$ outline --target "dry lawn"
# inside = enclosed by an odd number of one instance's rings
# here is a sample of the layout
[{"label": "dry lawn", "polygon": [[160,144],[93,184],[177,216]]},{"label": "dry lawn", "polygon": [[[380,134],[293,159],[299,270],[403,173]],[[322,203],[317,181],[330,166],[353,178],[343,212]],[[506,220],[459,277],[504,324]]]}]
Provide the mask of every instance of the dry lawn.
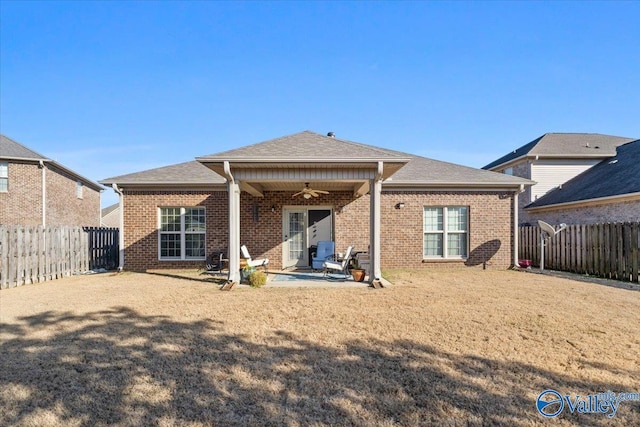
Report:
[{"label": "dry lawn", "polygon": [[640,425],[640,402],[623,402],[613,420],[601,415],[570,414],[566,409],[555,421],[544,420],[535,409],[535,397],[546,388],[582,395],[606,391],[640,392],[640,292],[521,272],[463,270],[446,272],[393,271],[385,273],[397,286],[384,289],[237,289],[227,293],[193,273],[183,273],[181,278],[159,275],[127,273],[77,277],[0,291],[0,425],[67,426],[121,425],[384,425]]}]

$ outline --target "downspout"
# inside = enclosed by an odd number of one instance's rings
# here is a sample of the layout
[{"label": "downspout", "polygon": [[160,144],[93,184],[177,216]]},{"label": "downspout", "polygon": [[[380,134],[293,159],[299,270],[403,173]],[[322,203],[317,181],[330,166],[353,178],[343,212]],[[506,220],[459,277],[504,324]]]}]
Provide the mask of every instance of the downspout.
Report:
[{"label": "downspout", "polygon": [[519,190],[514,193],[513,202],[514,216],[513,225],[514,229],[513,248],[513,268],[518,267],[519,263],[518,261],[519,255],[519,218],[519,194],[524,192],[524,184],[521,184]]},{"label": "downspout", "polygon": [[41,169],[41,181],[42,189],[41,193],[42,203],[42,208],[41,213],[42,227],[46,227],[46,169],[43,160],[39,160],[39,164]]},{"label": "downspout", "polygon": [[112,187],[115,192],[119,195],[119,231],[118,235],[119,239],[119,257],[118,272],[122,272],[124,265],[124,214],[124,199],[122,190],[118,188],[117,183],[112,183]]}]

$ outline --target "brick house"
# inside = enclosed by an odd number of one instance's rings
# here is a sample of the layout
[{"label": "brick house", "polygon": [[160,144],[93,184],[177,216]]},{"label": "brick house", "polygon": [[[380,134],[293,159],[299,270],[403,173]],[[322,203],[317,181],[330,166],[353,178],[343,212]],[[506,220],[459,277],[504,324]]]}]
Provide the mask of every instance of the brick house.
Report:
[{"label": "brick house", "polygon": [[103,188],[98,184],[78,174],[62,165],[35,152],[21,144],[3,135],[0,135],[0,224],[13,225],[55,225],[100,226],[100,194]]},{"label": "brick house", "polygon": [[604,160],[554,189],[530,204],[524,209],[528,214],[551,224],[565,223],[570,224],[591,224],[611,222],[640,222],[640,139],[617,147],[617,154]]},{"label": "brick house", "polygon": [[519,221],[520,225],[535,224],[537,219],[542,219],[532,212],[524,208],[555,188],[573,178],[604,160],[616,156],[616,147],[634,140],[630,138],[598,134],[576,133],[547,133],[505,155],[483,167],[483,169],[520,177],[535,181],[534,185],[527,187],[519,199]]},{"label": "brick house", "polygon": [[[514,265],[517,254],[516,229],[518,194],[533,183],[526,179],[438,161],[397,151],[389,150],[306,131],[213,155],[200,157],[193,161],[106,179],[100,182],[112,186],[120,195],[122,218],[121,234],[124,251],[120,267],[133,270],[201,267],[207,254],[215,250],[228,249],[231,280],[237,280],[241,244],[246,244],[254,257],[269,257],[271,269],[309,266],[309,248],[320,240],[334,240],[337,251],[344,251],[349,244],[357,250],[370,252],[370,280],[380,278],[380,268],[401,267],[450,268],[464,265],[504,268]],[[315,197],[303,188],[327,191]]]}]

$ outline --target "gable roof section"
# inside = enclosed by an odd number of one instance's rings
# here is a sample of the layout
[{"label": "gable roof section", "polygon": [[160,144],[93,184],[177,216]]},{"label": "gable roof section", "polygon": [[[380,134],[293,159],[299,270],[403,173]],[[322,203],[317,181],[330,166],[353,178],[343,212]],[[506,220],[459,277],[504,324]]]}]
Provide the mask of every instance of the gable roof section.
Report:
[{"label": "gable roof section", "polygon": [[22,144],[4,135],[0,135],[0,160],[12,160],[28,162],[43,162],[48,163],[63,171],[97,191],[101,191],[104,189],[99,184],[77,173],[61,164],[42,155],[28,148]]},{"label": "gable roof section", "polygon": [[533,157],[537,156],[551,158],[590,158],[597,157],[604,158],[614,156],[616,152],[616,147],[634,140],[633,138],[628,138],[608,135],[581,133],[547,133],[542,136],[520,147],[483,167],[482,169],[493,169],[498,166],[503,165],[524,156],[529,157]]},{"label": "gable roof section", "polygon": [[179,186],[196,185],[221,185],[226,183],[225,179],[205,166],[201,163],[197,161],[190,161],[129,174],[109,178],[99,181],[105,185],[110,185],[114,183],[121,185],[150,185],[154,186],[163,185],[175,185]]},{"label": "gable roof section", "polygon": [[12,139],[4,135],[0,135],[0,159],[14,160],[47,161],[50,159],[32,150]]},{"label": "gable roof section", "polygon": [[311,131],[304,131],[298,133],[219,153],[211,155],[198,157],[197,161],[209,162],[222,161],[267,163],[268,162],[322,162],[394,160],[399,161],[408,160],[406,153],[381,148],[359,143],[322,135]]},{"label": "gable roof section", "polygon": [[310,131],[300,133],[275,139],[209,156],[200,157],[197,161],[188,162],[110,178],[100,181],[103,184],[154,186],[171,185],[175,186],[204,185],[221,185],[226,183],[225,179],[200,162],[220,162],[224,161],[260,163],[300,162],[309,159],[331,162],[341,160],[348,164],[360,161],[386,161],[404,164],[392,177],[383,183],[383,187],[409,187],[432,186],[448,187],[483,186],[489,187],[531,185],[532,181],[517,177],[430,159],[410,154],[324,136]]},{"label": "gable roof section", "polygon": [[525,208],[540,208],[554,205],[579,202],[608,197],[622,196],[635,193],[640,193],[640,139],[617,147],[617,153],[614,157],[606,159],[536,200]]}]

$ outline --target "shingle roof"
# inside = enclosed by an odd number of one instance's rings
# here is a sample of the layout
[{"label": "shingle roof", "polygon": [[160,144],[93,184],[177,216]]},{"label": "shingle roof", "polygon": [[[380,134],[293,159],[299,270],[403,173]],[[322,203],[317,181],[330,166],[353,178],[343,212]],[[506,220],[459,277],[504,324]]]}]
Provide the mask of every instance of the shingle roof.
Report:
[{"label": "shingle roof", "polygon": [[236,160],[252,161],[285,160],[289,159],[298,161],[309,159],[316,161],[334,161],[338,159],[359,159],[363,160],[406,159],[406,153],[390,150],[346,140],[322,135],[311,131],[304,131],[298,133],[219,153],[199,157],[198,160],[207,161]]},{"label": "shingle roof", "polygon": [[583,201],[591,199],[621,195],[640,192],[640,139],[617,147],[617,153],[614,157],[606,159],[543,196],[527,206],[526,208],[540,207],[564,203]]},{"label": "shingle roof", "polygon": [[101,216],[104,217],[114,211],[119,208],[119,203],[115,203],[115,204],[109,206],[101,209]]},{"label": "shingle roof", "polygon": [[609,157],[615,155],[617,146],[633,141],[633,138],[628,138],[608,135],[581,133],[547,133],[540,137],[507,154],[483,167],[482,169],[490,169],[518,158],[525,155],[533,156],[564,157]]},{"label": "shingle roof", "polygon": [[507,185],[522,184],[528,185],[533,183],[532,181],[522,178],[505,174],[459,165],[417,156],[412,156],[410,162],[393,175],[386,183],[395,185],[402,184],[443,184],[465,185],[479,184],[494,185],[503,184]]},{"label": "shingle roof", "polygon": [[[205,161],[242,160],[252,159],[257,162],[262,160],[256,156],[261,153],[271,160],[287,158],[295,160],[326,152],[330,153],[324,159],[328,161],[339,159],[349,160],[370,159],[408,162],[384,184],[389,185],[447,184],[452,185],[509,185],[532,184],[531,180],[430,159],[410,154],[324,136],[310,131],[300,133],[209,156],[198,158]],[[198,161],[193,161],[101,180],[102,185],[116,183],[120,185],[130,184],[151,185],[224,184],[225,179],[208,168]],[[359,153],[362,157],[354,157]]]},{"label": "shingle roof", "polygon": [[24,161],[43,161],[65,171],[77,179],[83,182],[90,187],[97,191],[102,191],[103,189],[99,184],[81,175],[61,164],[42,155],[30,149],[18,142],[4,135],[0,135],[0,159]]},{"label": "shingle roof", "polygon": [[162,184],[185,185],[189,184],[202,185],[223,184],[227,181],[222,177],[208,168],[198,161],[192,161],[183,163],[166,166],[149,170],[123,175],[101,180],[100,183],[107,185],[114,183],[121,184],[143,184],[158,185]]},{"label": "shingle roof", "polygon": [[0,135],[0,158],[22,160],[48,160],[48,158],[28,148],[14,140],[4,135]]}]

